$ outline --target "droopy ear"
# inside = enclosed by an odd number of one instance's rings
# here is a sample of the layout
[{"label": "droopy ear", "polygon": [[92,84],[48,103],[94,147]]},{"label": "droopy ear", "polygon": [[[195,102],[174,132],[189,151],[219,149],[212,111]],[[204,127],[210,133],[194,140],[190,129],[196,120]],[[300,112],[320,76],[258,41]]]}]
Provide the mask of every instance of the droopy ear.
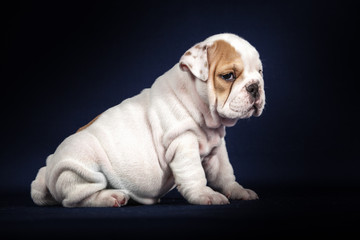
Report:
[{"label": "droopy ear", "polygon": [[195,77],[200,79],[203,81],[207,81],[208,77],[208,69],[209,63],[208,65],[207,50],[208,46],[207,45],[203,43],[199,43],[194,46],[187,51],[185,53],[181,58],[179,63],[182,70],[185,71],[190,71]]}]

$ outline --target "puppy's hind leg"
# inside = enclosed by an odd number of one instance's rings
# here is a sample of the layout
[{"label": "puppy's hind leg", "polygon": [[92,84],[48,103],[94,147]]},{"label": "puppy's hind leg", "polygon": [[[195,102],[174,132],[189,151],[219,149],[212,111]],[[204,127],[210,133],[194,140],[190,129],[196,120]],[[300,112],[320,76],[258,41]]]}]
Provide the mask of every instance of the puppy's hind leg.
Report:
[{"label": "puppy's hind leg", "polygon": [[71,168],[63,169],[60,174],[56,182],[57,196],[61,198],[62,205],[66,207],[119,207],[125,205],[129,199],[129,195],[125,191],[114,189],[106,189],[107,185],[106,177],[101,172],[97,172],[84,168],[79,171],[79,167],[74,168],[74,162]]}]

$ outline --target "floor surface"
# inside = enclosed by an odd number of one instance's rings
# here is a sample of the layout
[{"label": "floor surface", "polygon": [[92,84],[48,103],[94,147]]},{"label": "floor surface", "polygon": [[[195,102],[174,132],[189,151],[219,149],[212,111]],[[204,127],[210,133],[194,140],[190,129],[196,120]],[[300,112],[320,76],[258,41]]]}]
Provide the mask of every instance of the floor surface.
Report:
[{"label": "floor surface", "polygon": [[348,234],[354,237],[359,235],[359,225],[360,209],[359,204],[360,192],[355,188],[301,187],[258,187],[259,200],[251,201],[231,201],[230,205],[216,206],[197,206],[188,204],[175,190],[161,200],[160,204],[149,206],[133,204],[118,208],[64,208],[59,206],[49,207],[39,207],[33,204],[28,193],[18,193],[6,194],[1,197],[0,220],[1,233],[15,238],[34,236],[41,238],[52,236],[72,238],[83,237],[116,237],[120,239],[124,237],[138,238],[143,237],[173,238],[214,237],[256,237],[277,236],[291,239],[300,236],[344,236]]}]

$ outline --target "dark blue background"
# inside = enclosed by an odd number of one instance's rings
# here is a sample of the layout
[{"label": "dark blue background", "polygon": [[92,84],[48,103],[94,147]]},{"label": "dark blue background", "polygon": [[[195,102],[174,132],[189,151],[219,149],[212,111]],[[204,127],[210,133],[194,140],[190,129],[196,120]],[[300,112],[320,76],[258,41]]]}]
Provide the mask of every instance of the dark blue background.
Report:
[{"label": "dark blue background", "polygon": [[2,63],[1,112],[2,117],[1,146],[0,188],[27,191],[39,168],[45,164],[46,157],[53,152],[61,141],[105,110],[138,93],[175,64],[187,49],[211,35],[224,32],[231,32],[242,36],[258,49],[263,61],[267,104],[262,117],[241,121],[234,127],[227,129],[227,142],[229,155],[239,181],[248,187],[261,184],[284,185],[298,185],[359,186],[358,126],[357,81],[358,64],[353,59],[357,57],[355,53],[356,18],[355,5],[345,1],[224,1],[152,1],[128,3],[118,1],[88,2],[78,3],[59,1],[18,2],[4,7],[5,39]]}]

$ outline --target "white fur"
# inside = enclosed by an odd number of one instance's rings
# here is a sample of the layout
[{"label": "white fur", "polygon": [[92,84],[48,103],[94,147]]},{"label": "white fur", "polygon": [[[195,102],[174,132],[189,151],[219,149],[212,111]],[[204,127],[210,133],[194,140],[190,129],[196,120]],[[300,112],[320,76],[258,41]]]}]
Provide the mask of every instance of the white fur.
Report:
[{"label": "white fur", "polygon": [[[225,144],[225,125],[233,125],[239,118],[250,117],[252,113],[239,113],[244,106],[248,106],[248,97],[243,88],[250,81],[258,81],[261,86],[261,112],[265,101],[262,76],[256,73],[261,65],[257,51],[244,40],[232,34],[221,34],[209,38],[200,44],[204,45],[219,39],[224,39],[234,46],[242,55],[248,80],[234,86],[228,100],[224,106],[215,106],[212,99],[214,94],[206,75],[201,76],[201,80],[178,64],[156,80],[150,89],[143,90],[140,94],[125,100],[120,104],[109,109],[87,128],[68,137],[59,146],[54,153],[47,158],[46,167],[41,168],[36,178],[31,185],[31,194],[35,204],[42,205],[61,204],[66,207],[88,206],[103,207],[125,205],[130,198],[142,204],[154,204],[165,194],[176,186],[181,194],[192,204],[227,204],[229,199],[254,199],[258,196],[252,191],[244,188],[236,182],[232,167],[229,161]],[[207,59],[199,58],[201,62]]]}]

